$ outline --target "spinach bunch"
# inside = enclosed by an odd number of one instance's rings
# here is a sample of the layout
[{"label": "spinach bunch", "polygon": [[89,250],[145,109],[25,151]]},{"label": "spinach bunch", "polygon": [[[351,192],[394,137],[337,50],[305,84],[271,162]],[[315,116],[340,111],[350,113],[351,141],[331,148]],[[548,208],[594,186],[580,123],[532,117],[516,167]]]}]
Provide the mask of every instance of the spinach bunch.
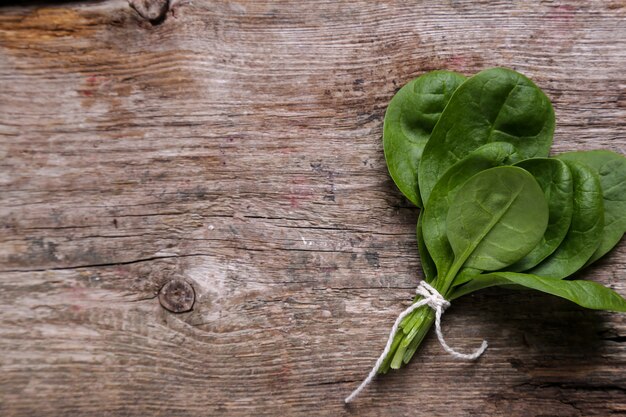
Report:
[{"label": "spinach bunch", "polygon": [[[564,298],[586,308],[626,312],[626,300],[612,290],[594,282],[566,279],[606,254],[620,241],[626,230],[626,158],[614,152],[603,150],[571,152],[549,157],[555,125],[555,115],[549,99],[530,79],[510,69],[492,68],[468,78],[450,71],[433,71],[413,80],[398,91],[389,104],[384,121],[383,142],[386,161],[392,178],[402,193],[420,209],[417,225],[417,239],[425,280],[449,301],[484,288],[503,285],[513,288],[533,289]],[[379,371],[383,373],[408,363],[433,323],[435,314],[427,305],[417,309],[403,319]]]}]

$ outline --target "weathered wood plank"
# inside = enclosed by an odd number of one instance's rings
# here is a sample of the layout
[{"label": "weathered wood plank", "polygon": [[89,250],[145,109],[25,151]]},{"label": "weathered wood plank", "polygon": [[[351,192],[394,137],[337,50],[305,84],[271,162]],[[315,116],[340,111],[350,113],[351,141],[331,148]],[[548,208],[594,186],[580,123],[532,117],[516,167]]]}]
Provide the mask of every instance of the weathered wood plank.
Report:
[{"label": "weathered wood plank", "polygon": [[[486,337],[491,347],[477,364],[459,363],[447,356],[431,336],[408,368],[381,378],[350,408],[341,402],[366,374],[382,346],[393,319],[408,302],[420,275],[414,235],[415,211],[397,192],[386,171],[380,138],[384,110],[393,93],[408,80],[428,70],[446,68],[470,74],[497,64],[514,68],[534,79],[552,99],[558,116],[554,150],[605,148],[625,152],[625,5],[622,1],[514,2],[476,2],[461,0],[413,5],[405,2],[263,1],[178,3],[159,26],[144,21],[123,1],[3,7],[0,14],[0,382],[0,413],[4,416],[51,415],[363,415],[545,415],[584,416],[626,413],[626,316],[585,311],[566,302],[537,294],[492,290],[457,301],[445,318],[446,335],[453,346],[470,349]],[[161,308],[156,297],[159,289],[172,278],[183,278],[193,285],[197,299],[191,312],[175,315]],[[626,249],[623,244],[584,274],[626,295]]]}]

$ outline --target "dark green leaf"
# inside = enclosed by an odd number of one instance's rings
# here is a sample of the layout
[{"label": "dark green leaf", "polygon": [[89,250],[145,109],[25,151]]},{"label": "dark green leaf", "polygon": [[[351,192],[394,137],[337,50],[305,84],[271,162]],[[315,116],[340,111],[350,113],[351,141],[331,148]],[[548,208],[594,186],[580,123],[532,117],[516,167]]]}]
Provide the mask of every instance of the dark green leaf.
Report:
[{"label": "dark green leaf", "polygon": [[427,282],[431,282],[437,275],[437,271],[436,266],[425,244],[423,234],[422,223],[423,215],[424,211],[421,211],[418,218],[416,230],[417,242],[422,268]]},{"label": "dark green leaf", "polygon": [[566,280],[560,280],[528,274],[508,272],[495,272],[490,274],[479,275],[460,288],[452,295],[451,300],[479,289],[497,285],[513,284],[540,291],[567,299],[583,307],[593,309],[626,312],[626,300],[612,290],[594,282],[581,280],[570,281]]},{"label": "dark green leaf", "polygon": [[578,162],[565,160],[572,174],[573,182],[574,201],[571,224],[567,234],[563,241],[555,251],[541,263],[527,272],[537,275],[558,279],[564,278],[574,273],[584,266],[599,246],[602,239],[604,214],[602,192],[598,176],[587,166]]},{"label": "dark green leaf", "polygon": [[423,75],[407,84],[399,90],[390,102],[385,115],[383,134],[383,143],[385,156],[388,168],[392,178],[402,193],[418,207],[422,206],[419,195],[417,174],[422,152],[441,113],[447,104],[452,94],[464,81],[465,77],[460,74],[448,71],[434,71]]},{"label": "dark green leaf", "polygon": [[560,159],[583,163],[591,168],[598,174],[603,193],[604,215],[604,226],[602,239],[599,246],[587,262],[589,264],[600,258],[608,252],[619,242],[626,231],[626,158],[619,154],[606,150],[594,150],[590,151],[571,152],[558,155]]},{"label": "dark green leaf", "polygon": [[516,165],[530,172],[535,178],[543,191],[549,207],[549,221],[545,234],[539,243],[532,251],[519,261],[507,268],[507,270],[520,272],[527,270],[535,266],[556,250],[567,234],[571,221],[573,206],[573,184],[571,172],[565,163],[557,159],[541,158],[534,158],[519,162]]}]

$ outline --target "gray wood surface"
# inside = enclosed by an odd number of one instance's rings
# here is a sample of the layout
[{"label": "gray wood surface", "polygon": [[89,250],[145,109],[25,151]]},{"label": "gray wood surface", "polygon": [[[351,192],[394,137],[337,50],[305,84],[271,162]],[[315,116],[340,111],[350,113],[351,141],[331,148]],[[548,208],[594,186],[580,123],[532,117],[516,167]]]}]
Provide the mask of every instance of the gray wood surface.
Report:
[{"label": "gray wood surface", "polygon": [[[509,66],[531,77],[552,98],[557,116],[554,151],[605,148],[623,152],[626,145],[626,3],[621,0],[539,2],[509,1],[219,1],[179,1],[160,24],[151,25],[124,1],[5,5],[0,13],[0,415],[205,416],[489,416],[580,416],[626,414],[626,315],[586,311],[567,302],[536,293],[490,290],[456,301],[443,320],[449,344],[469,351],[486,338],[491,346],[477,364],[459,363],[445,354],[431,333],[409,367],[378,379],[351,407],[341,401],[369,371],[397,314],[408,304],[421,273],[414,234],[416,212],[395,188],[386,170],[381,143],[382,120],[387,103],[401,85],[426,71],[444,68],[471,74],[491,66]],[[626,295],[626,246],[622,244],[583,275]],[[158,290],[172,279],[187,280],[196,295],[192,311],[175,314],[160,306]]]}]

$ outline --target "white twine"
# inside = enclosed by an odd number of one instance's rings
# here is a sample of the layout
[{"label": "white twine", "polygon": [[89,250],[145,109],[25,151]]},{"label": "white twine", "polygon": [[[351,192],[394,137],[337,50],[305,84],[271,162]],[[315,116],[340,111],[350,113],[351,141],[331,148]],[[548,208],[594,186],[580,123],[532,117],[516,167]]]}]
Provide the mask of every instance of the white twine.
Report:
[{"label": "white twine", "polygon": [[474,360],[481,356],[488,346],[487,341],[483,340],[482,344],[477,350],[470,354],[464,354],[456,351],[449,346],[444,339],[441,329],[441,317],[444,311],[450,306],[450,302],[445,299],[436,289],[424,281],[421,281],[417,288],[416,293],[424,298],[413,304],[402,312],[396,320],[392,328],[385,348],[367,377],[349,396],[345,398],[345,403],[350,403],[372,381],[390,350],[395,335],[403,319],[419,307],[427,305],[435,311],[435,323],[436,333],[439,341],[444,350],[457,359],[470,360]]}]

